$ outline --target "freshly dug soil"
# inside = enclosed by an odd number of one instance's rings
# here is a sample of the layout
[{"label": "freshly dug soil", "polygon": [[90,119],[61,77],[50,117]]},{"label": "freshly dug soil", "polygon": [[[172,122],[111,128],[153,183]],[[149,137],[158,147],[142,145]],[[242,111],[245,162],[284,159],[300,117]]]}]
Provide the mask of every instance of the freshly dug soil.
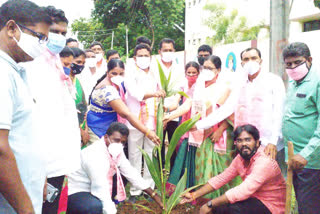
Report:
[{"label": "freshly dug soil", "polygon": [[[149,212],[142,208],[130,203],[126,202],[119,204],[118,210],[117,214],[149,214],[153,212]],[[195,206],[188,204],[181,205],[177,205],[172,211],[171,214],[193,214],[198,213],[199,210],[201,206],[199,206],[202,204],[206,203],[207,200],[201,200],[196,202],[200,205]],[[157,204],[153,201],[149,202],[148,200],[141,200],[136,202],[136,204],[142,205],[152,210],[157,214],[161,214],[161,210]]]}]

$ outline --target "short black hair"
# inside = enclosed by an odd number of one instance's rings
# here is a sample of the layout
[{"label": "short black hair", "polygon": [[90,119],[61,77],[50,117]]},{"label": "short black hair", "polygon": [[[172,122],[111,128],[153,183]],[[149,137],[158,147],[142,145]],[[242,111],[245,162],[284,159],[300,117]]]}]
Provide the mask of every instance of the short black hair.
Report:
[{"label": "short black hair", "polygon": [[136,45],[142,44],[143,43],[149,45],[151,48],[151,40],[149,39],[145,36],[141,36],[137,38],[136,41]]},{"label": "short black hair", "polygon": [[54,23],[64,22],[68,24],[69,22],[65,15],[64,11],[60,9],[57,9],[53,6],[49,6],[45,7],[45,9],[48,14],[51,18]]},{"label": "short black hair", "polygon": [[125,124],[117,122],[115,122],[111,123],[111,124],[107,130],[106,134],[109,136],[110,136],[115,132],[119,132],[120,134],[124,136],[128,136],[129,134],[129,130],[127,126]]},{"label": "short black hair", "polygon": [[75,55],[72,49],[66,46],[65,46],[63,50],[59,53],[59,56],[63,58],[66,57],[73,56],[74,58]]},{"label": "short black hair", "polygon": [[52,22],[52,21],[44,9],[32,2],[27,0],[10,0],[1,5],[0,10],[0,29],[2,29],[6,24],[9,20],[13,20],[18,24],[20,24],[26,26],[33,26],[39,23],[45,23],[51,26]]},{"label": "short black hair", "polygon": [[93,53],[95,52],[90,49],[87,49],[83,52],[88,53],[89,52]]},{"label": "short black hair", "polygon": [[193,61],[191,61],[187,63],[185,67],[185,73],[189,67],[193,67],[197,69],[196,70],[198,71],[199,74],[200,70],[200,66],[197,62]]},{"label": "short black hair", "polygon": [[119,52],[116,50],[108,50],[106,53],[106,59],[109,60],[109,57],[113,55],[118,54],[120,56]]},{"label": "short black hair", "polygon": [[215,55],[210,55],[212,56],[208,56],[210,57],[206,60],[204,61],[208,61],[209,60],[215,65],[216,69],[220,69],[221,67],[222,62],[221,61],[220,57],[219,57]]},{"label": "short black hair", "polygon": [[306,58],[306,59],[311,56],[310,50],[308,46],[304,43],[300,42],[295,42],[286,46],[283,51],[282,56],[283,54],[283,59],[285,59],[289,57],[297,57],[302,56]]},{"label": "short black hair", "polygon": [[85,57],[86,57],[85,52],[79,48],[73,47],[70,49],[73,51],[74,55],[75,59],[76,58],[82,55]]},{"label": "short black hair", "polygon": [[137,45],[134,50],[134,56],[136,56],[138,51],[142,49],[147,49],[151,56],[151,49],[149,45],[142,43],[138,45]]},{"label": "short black hair", "polygon": [[103,49],[104,49],[102,44],[100,42],[96,41],[95,41],[91,43],[90,48],[92,48],[94,46],[98,45]]},{"label": "short black hair", "polygon": [[240,57],[242,61],[243,58],[242,57],[243,53],[253,50],[255,50],[258,54],[258,55],[261,60],[261,51],[257,48],[252,47],[248,48],[244,50],[240,53]]},{"label": "short black hair", "polygon": [[207,52],[211,53],[209,54],[212,55],[212,49],[209,45],[203,44],[205,45],[201,45],[198,49],[198,55],[200,51]]},{"label": "short black hair", "polygon": [[173,39],[167,38],[165,38],[161,40],[159,44],[159,51],[162,47],[162,44],[165,43],[171,44],[170,43],[174,46],[172,47],[175,48],[175,41]]},{"label": "short black hair", "polygon": [[68,38],[66,41],[66,44],[73,42],[78,42],[78,40],[72,38]]},{"label": "short black hair", "polygon": [[238,126],[234,131],[232,134],[233,138],[234,141],[238,140],[237,139],[243,131],[245,131],[251,135],[253,136],[251,137],[253,137],[255,141],[259,141],[260,137],[259,130],[254,126],[250,124],[245,124],[247,125]]}]

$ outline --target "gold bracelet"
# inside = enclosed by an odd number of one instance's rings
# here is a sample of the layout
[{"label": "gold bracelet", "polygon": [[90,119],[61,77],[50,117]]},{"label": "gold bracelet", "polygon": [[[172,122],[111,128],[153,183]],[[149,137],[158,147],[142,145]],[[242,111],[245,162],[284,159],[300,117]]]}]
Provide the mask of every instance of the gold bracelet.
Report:
[{"label": "gold bracelet", "polygon": [[145,135],[146,135],[147,138],[150,131],[150,129],[148,129]]},{"label": "gold bracelet", "polygon": [[154,191],[151,195],[151,197],[153,197],[158,193],[155,192]]}]

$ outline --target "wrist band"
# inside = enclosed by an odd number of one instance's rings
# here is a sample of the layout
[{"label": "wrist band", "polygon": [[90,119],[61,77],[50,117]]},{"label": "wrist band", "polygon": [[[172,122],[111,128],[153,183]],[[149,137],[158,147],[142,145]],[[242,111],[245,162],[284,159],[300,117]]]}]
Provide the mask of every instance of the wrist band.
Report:
[{"label": "wrist band", "polygon": [[146,135],[147,138],[150,131],[150,129],[148,129],[145,135]]}]

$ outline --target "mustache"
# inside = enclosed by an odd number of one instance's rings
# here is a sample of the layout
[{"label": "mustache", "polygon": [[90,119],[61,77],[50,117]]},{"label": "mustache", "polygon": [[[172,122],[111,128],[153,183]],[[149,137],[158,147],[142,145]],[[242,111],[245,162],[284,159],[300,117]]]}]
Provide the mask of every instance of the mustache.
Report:
[{"label": "mustache", "polygon": [[247,150],[252,151],[248,146],[242,146],[240,150],[241,152],[245,149],[249,149]]}]

